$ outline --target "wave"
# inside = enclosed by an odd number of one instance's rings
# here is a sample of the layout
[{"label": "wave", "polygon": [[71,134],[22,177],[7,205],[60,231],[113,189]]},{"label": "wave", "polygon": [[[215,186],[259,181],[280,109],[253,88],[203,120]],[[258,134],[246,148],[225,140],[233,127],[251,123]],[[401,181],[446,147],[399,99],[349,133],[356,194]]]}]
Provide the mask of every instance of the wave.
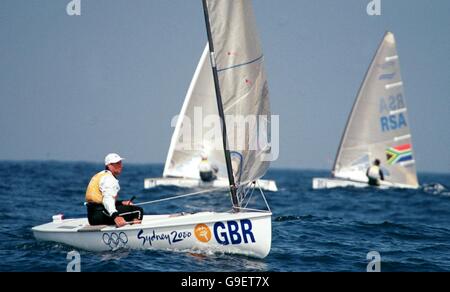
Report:
[{"label": "wave", "polygon": [[380,223],[358,222],[354,222],[358,225],[363,227],[374,228],[380,228],[380,227],[384,228],[388,228],[407,229],[411,229],[411,228],[405,225],[388,221],[384,221]]},{"label": "wave", "polygon": [[439,183],[428,183],[430,184],[425,184],[422,186],[422,190],[426,193],[434,195],[437,195],[450,196],[450,193],[448,189],[443,185]]},{"label": "wave", "polygon": [[288,215],[286,216],[279,216],[274,219],[275,222],[279,222],[296,221],[305,220],[309,220],[314,218],[314,216],[310,215],[294,216],[296,215]]}]

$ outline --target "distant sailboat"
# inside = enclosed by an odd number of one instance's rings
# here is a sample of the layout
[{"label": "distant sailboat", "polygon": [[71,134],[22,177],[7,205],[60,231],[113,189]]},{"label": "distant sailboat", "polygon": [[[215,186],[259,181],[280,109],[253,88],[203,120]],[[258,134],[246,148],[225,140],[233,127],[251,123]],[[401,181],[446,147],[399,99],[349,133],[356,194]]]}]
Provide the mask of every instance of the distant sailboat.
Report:
[{"label": "distant sailboat", "polygon": [[[251,0],[203,0],[203,4],[212,66],[203,73],[213,75],[215,94],[203,96],[203,102],[216,105],[222,126],[221,136],[222,148],[215,150],[221,153],[226,166],[227,179],[232,203],[232,210],[224,212],[212,212],[184,213],[161,215],[144,215],[142,224],[129,225],[119,228],[112,226],[90,226],[86,218],[72,219],[63,219],[59,216],[54,217],[53,222],[33,227],[34,236],[41,240],[59,242],[79,248],[94,251],[113,251],[121,248],[130,249],[154,249],[178,251],[200,251],[241,254],[261,258],[266,257],[270,251],[272,236],[271,218],[272,214],[261,190],[267,210],[251,209],[247,207],[256,186],[252,183],[264,175],[271,163],[264,158],[265,154],[264,149],[251,149],[246,141],[244,149],[239,149],[241,156],[241,164],[239,168],[240,185],[236,185],[231,158],[231,152],[239,150],[228,146],[228,139],[224,109],[228,115],[255,115],[266,116],[270,115],[268,88],[264,65],[264,60],[256,29]],[[250,129],[247,136],[250,140],[257,137],[255,129]],[[227,54],[228,49],[238,53],[235,57]],[[252,84],[246,84],[245,80],[250,80]]]},{"label": "distant sailboat", "polygon": [[[191,129],[195,133],[190,137],[192,149],[182,149],[186,141],[183,141],[183,126],[196,120],[196,116],[205,117],[218,114],[217,107],[213,98],[215,92],[213,76],[211,74],[211,64],[209,56],[209,49],[207,44],[204,50],[193,77],[180,113],[177,122],[172,138],[167,157],[162,178],[146,178],[144,181],[144,188],[148,189],[160,186],[195,187],[203,187],[220,188],[227,187],[228,183],[226,166],[223,155],[220,151],[214,150],[214,136],[203,135],[212,129],[208,125],[195,125],[198,129]],[[204,155],[208,157],[208,161],[218,167],[217,179],[210,182],[203,182],[200,177],[199,172],[199,166],[201,159]],[[278,191],[275,180],[258,179],[256,184],[264,190],[271,191]],[[225,112],[227,115],[227,108]]]},{"label": "distant sailboat", "polygon": [[395,39],[393,33],[387,32],[380,45],[370,66],[356,99],[340,144],[332,172],[332,178],[313,178],[313,189],[354,186],[355,187],[368,187],[368,179],[365,172],[375,159],[379,159],[386,180],[381,182],[380,188],[408,188],[415,189],[419,187],[412,146],[412,142],[400,68]]}]

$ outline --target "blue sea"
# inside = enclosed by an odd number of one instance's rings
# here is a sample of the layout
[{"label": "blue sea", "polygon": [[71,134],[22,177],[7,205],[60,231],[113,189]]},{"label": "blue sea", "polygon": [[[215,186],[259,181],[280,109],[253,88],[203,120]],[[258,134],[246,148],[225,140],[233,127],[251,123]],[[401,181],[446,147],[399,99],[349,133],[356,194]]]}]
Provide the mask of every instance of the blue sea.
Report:
[{"label": "blue sea", "polygon": [[[275,193],[267,192],[266,196],[273,212],[273,235],[271,253],[263,260],[243,256],[223,254],[200,254],[181,252],[123,250],[99,253],[78,250],[81,258],[81,271],[144,271],[241,272],[326,271],[344,271],[365,272],[369,263],[367,256],[369,252],[378,252],[381,258],[380,271],[450,271],[450,174],[418,174],[422,187],[418,190],[395,190],[357,189],[353,188],[313,191],[311,187],[312,177],[328,177],[328,171],[289,170],[271,169],[265,177],[277,181],[279,191]],[[74,248],[60,244],[36,241],[31,231],[33,226],[49,222],[54,214],[63,213],[68,218],[85,216],[84,197],[85,188],[92,175],[104,167],[100,164],[69,162],[4,162],[0,163],[0,271],[66,271],[68,262],[67,255]],[[120,180],[122,200],[135,196],[137,203],[196,191],[171,187],[143,190],[143,180],[147,177],[160,177],[163,165],[135,165],[125,164]],[[221,211],[230,209],[230,200],[227,194],[213,196],[199,196],[172,201],[156,205],[145,205],[145,211],[149,214],[160,214],[187,211],[214,210]]]}]

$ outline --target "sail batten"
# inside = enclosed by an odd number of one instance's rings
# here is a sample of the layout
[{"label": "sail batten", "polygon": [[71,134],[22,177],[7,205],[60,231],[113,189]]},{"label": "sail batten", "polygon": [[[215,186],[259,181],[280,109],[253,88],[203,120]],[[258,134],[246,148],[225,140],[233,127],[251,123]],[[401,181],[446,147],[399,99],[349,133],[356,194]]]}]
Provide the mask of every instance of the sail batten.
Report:
[{"label": "sail batten", "polygon": [[398,87],[403,86],[403,82],[395,82],[397,83],[387,84],[385,86],[386,90],[387,90]]},{"label": "sail batten", "polygon": [[261,55],[261,56],[257,58],[254,60],[246,62],[247,63],[237,64],[227,68],[219,69],[217,70],[219,73],[225,71],[232,69],[233,69],[243,66],[249,65],[256,62],[261,61],[259,60],[263,59],[263,55]]},{"label": "sail batten", "polygon": [[398,55],[394,55],[396,56],[390,56],[385,58],[385,61],[388,62],[396,60],[398,60],[399,56],[398,58]]},{"label": "sail batten", "polygon": [[365,179],[365,171],[375,159],[379,159],[386,174],[386,180],[399,184],[413,186],[418,186],[418,181],[414,161],[410,128],[403,88],[403,81],[401,77],[399,60],[394,35],[388,32],[383,39],[366,74],[354,104],[346,126],[336,158],[333,170],[333,175],[338,178],[361,180]]},{"label": "sail batten", "polygon": [[402,136],[398,137],[395,137],[394,140],[395,142],[403,140],[410,139],[411,137],[411,135],[409,134],[407,135]]}]

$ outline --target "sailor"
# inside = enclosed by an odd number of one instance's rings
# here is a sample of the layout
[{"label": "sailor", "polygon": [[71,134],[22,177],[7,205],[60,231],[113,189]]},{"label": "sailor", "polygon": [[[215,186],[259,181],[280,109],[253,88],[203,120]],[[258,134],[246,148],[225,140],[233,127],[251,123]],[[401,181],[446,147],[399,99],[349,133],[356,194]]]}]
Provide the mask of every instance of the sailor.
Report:
[{"label": "sailor", "polygon": [[379,186],[380,184],[380,180],[384,180],[384,175],[380,167],[380,160],[376,158],[372,166],[369,167],[366,172],[366,176],[368,177],[368,184],[372,186]]},{"label": "sailor", "polygon": [[140,224],[143,217],[143,209],[133,205],[132,201],[123,201],[117,200],[120,187],[118,177],[122,171],[122,157],[115,153],[110,153],[105,158],[105,169],[92,177],[86,191],[86,196],[88,219],[90,225],[115,225],[120,228],[130,222],[134,224]]},{"label": "sailor", "polygon": [[199,173],[201,180],[205,182],[209,182],[213,181],[218,178],[217,177],[217,173],[218,171],[217,167],[211,165],[209,162],[206,154],[202,154],[201,161],[199,165]]}]

